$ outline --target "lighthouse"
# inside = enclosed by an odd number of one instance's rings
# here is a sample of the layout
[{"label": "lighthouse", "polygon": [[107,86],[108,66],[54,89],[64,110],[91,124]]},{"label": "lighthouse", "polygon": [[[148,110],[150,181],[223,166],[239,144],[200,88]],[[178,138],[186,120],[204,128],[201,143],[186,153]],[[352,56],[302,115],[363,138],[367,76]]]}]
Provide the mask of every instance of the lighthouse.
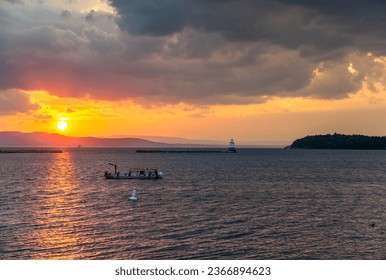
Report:
[{"label": "lighthouse", "polygon": [[235,152],[233,153],[237,152],[235,148],[235,146],[234,139],[231,139],[229,145],[228,152]]}]

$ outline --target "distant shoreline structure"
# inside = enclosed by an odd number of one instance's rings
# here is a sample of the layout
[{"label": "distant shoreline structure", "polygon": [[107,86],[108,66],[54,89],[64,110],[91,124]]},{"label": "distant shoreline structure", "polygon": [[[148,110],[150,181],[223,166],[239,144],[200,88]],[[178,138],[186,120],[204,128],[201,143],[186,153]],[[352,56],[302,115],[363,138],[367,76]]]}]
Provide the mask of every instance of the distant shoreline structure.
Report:
[{"label": "distant shoreline structure", "polygon": [[63,151],[59,150],[41,149],[7,149],[5,150],[0,150],[0,153],[63,153]]},{"label": "distant shoreline structure", "polygon": [[235,148],[235,144],[233,139],[230,140],[230,141],[228,150],[224,151],[220,150],[193,150],[195,149],[189,150],[168,150],[170,149],[165,150],[161,150],[157,149],[158,150],[152,149],[154,150],[150,149],[145,150],[141,149],[140,150],[136,150],[136,153],[237,153],[236,149]]},{"label": "distant shoreline structure", "polygon": [[150,150],[152,149],[147,150],[139,149],[141,150],[136,150],[136,153],[227,153],[227,151],[211,150]]}]

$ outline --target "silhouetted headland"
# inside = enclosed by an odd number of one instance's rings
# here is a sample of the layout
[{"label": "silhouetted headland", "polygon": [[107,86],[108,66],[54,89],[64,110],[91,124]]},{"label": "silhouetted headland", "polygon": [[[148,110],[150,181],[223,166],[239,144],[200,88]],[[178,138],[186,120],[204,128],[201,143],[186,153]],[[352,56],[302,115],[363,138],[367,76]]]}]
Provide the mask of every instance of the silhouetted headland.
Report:
[{"label": "silhouetted headland", "polygon": [[335,134],[318,135],[308,136],[295,140],[291,145],[286,147],[288,149],[347,149],[370,150],[386,150],[386,136],[376,136],[354,135],[348,135],[333,133]]}]

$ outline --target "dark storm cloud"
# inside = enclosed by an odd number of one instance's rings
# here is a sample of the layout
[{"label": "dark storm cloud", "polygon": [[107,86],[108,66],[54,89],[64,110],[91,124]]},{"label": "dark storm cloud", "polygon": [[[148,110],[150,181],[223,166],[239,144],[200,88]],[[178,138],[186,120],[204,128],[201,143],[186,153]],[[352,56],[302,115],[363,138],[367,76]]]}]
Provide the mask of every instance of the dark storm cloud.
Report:
[{"label": "dark storm cloud", "polygon": [[[216,100],[220,103],[230,100],[241,102],[253,102],[250,98],[258,100],[262,96],[312,96],[320,98],[343,98],[360,90],[364,82],[368,83],[369,88],[375,89],[374,83],[384,80],[378,68],[380,64],[366,54],[386,55],[386,24],[384,14],[386,3],[382,1],[339,1],[253,0],[169,0],[135,1],[111,0],[111,4],[118,13],[117,25],[131,36],[142,38],[164,38],[166,43],[162,49],[154,50],[158,58],[165,59],[165,65],[156,64],[162,77],[166,78],[171,72],[167,85],[163,85],[167,97],[188,100]],[[178,61],[175,72],[167,68],[167,59],[174,62]],[[145,72],[155,69],[147,64]],[[348,71],[352,61],[354,70]],[[192,65],[190,59],[196,59],[196,63]],[[318,68],[318,75],[314,74]]]},{"label": "dark storm cloud", "polygon": [[136,34],[161,35],[167,35],[179,31],[189,23],[191,16],[191,9],[192,5],[187,1],[183,0],[145,1],[136,1],[131,0],[127,1],[111,1],[112,5],[116,8],[121,18],[119,21],[119,25],[130,32]]},{"label": "dark storm cloud", "polygon": [[[313,49],[317,52],[331,51],[341,47],[375,48],[379,51],[384,51],[386,44],[379,39],[386,39],[385,1],[346,0],[340,1],[329,0],[325,1],[287,0],[270,1],[264,0],[225,0],[221,1],[203,0],[167,0],[139,1],[111,0],[111,4],[115,7],[120,17],[118,25],[132,34],[162,36],[179,32],[188,27],[209,32],[218,32],[224,35],[228,40],[251,41],[266,40],[293,49],[303,47],[309,54]],[[365,37],[366,42],[362,42]]]},{"label": "dark storm cloud", "polygon": [[[384,7],[383,3],[370,0],[365,14],[360,18],[359,1],[354,1],[354,6],[341,11],[343,4],[336,4],[334,9],[327,5],[305,1],[223,0],[173,0],[123,1],[113,0],[111,4],[115,7],[117,14],[93,10],[86,13],[50,8],[39,5],[16,5],[6,2],[0,3],[0,89],[5,90],[12,88],[48,90],[53,95],[115,100],[129,98],[147,105],[154,103],[229,104],[242,104],[263,102],[272,97],[294,97],[301,96],[331,99],[342,98],[359,91],[364,83],[375,91],[377,83],[385,84],[384,70],[385,64],[374,56],[386,51],[383,28],[377,25],[384,17],[376,10]],[[374,26],[370,23],[370,11],[374,11],[372,19]]]},{"label": "dark storm cloud", "polygon": [[[304,20],[296,10],[286,11],[287,7],[281,5],[274,1],[227,0],[219,1],[188,0],[134,1],[112,0],[111,2],[120,16],[118,23],[122,28],[133,34],[142,35],[147,35],[162,36],[180,32],[187,27],[208,32],[219,32],[229,39],[233,40],[252,41],[267,38],[277,38],[278,35],[284,38],[288,35],[282,30],[283,25],[290,23],[294,25],[302,24]],[[289,16],[284,14],[290,12]]]},{"label": "dark storm cloud", "polygon": [[331,0],[317,1],[295,0],[278,0],[282,3],[297,7],[304,7],[308,9],[308,12],[313,12],[319,14],[320,22],[321,26],[335,28],[337,35],[345,36],[351,39],[350,41],[354,46],[362,48],[375,48],[384,54],[385,43],[381,41],[386,39],[386,1],[380,0],[345,0],[335,1]]},{"label": "dark storm cloud", "polygon": [[378,14],[384,14],[382,8],[386,7],[385,1],[381,0],[338,0],[340,1],[332,0],[315,1],[309,0],[278,0],[279,2],[287,4],[294,5],[309,7],[317,10],[322,12],[326,14],[333,14],[341,16],[361,16],[366,15],[366,17]]}]

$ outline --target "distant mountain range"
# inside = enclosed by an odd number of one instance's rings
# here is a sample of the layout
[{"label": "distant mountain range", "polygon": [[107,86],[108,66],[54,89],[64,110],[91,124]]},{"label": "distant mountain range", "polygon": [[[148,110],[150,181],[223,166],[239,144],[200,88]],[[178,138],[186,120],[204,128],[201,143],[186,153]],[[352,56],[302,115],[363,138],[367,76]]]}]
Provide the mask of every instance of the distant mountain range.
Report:
[{"label": "distant mountain range", "polygon": [[88,147],[156,147],[154,148],[177,146],[175,144],[171,145],[172,144],[151,141],[139,138],[108,138],[86,137],[73,137],[61,135],[60,134],[39,132],[26,133],[9,131],[0,132],[0,146],[7,147],[58,147],[78,147],[76,146]]},{"label": "distant mountain range", "polygon": [[118,135],[114,136],[110,136],[113,138],[139,138],[147,140],[154,142],[158,142],[172,144],[194,144],[203,145],[208,146],[206,145],[224,146],[229,139],[225,139],[222,141],[211,140],[195,139],[189,139],[177,137],[156,136],[146,135]]}]

